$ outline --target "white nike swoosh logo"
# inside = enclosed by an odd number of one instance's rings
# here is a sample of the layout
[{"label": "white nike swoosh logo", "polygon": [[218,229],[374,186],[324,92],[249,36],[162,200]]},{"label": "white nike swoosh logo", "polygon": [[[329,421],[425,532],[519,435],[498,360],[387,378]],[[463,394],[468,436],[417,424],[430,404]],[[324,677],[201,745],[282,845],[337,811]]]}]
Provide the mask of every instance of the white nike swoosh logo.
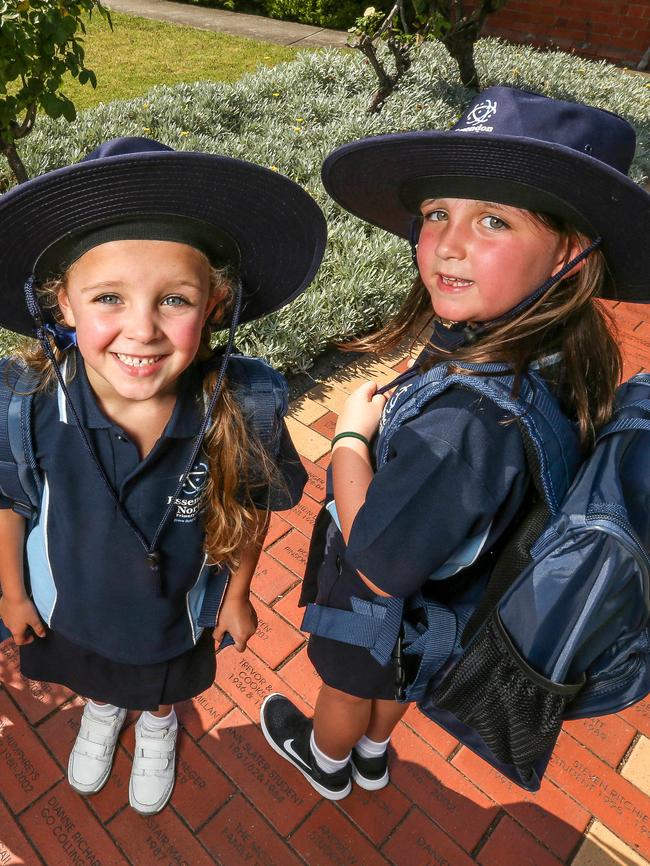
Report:
[{"label": "white nike swoosh logo", "polygon": [[284,750],[290,754],[294,758],[302,764],[307,770],[311,770],[311,768],[296,752],[293,747],[293,738],[284,741],[283,746]]}]

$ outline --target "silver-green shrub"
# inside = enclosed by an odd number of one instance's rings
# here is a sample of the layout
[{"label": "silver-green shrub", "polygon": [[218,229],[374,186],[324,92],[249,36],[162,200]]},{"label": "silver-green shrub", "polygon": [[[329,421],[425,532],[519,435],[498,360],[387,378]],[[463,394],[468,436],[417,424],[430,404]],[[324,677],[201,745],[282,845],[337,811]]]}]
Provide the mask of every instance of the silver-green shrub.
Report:
[{"label": "silver-green shrub", "polygon": [[[245,76],[234,84],[197,83],[155,88],[142,98],[104,105],[82,113],[72,125],[43,118],[25,146],[24,161],[32,176],[78,160],[106,138],[129,135],[148,135],[176,148],[217,152],[276,168],[304,186],[323,207],[329,226],[329,247],[318,276],[307,292],[283,311],[241,328],[236,341],[242,350],[262,355],[283,370],[305,370],[328,344],[377,327],[397,308],[410,282],[412,272],[407,244],[346,214],[326,196],[320,181],[320,166],[325,156],[337,145],[362,136],[417,128],[447,128],[458,118],[470,95],[460,84],[455,66],[442,46],[434,43],[423,46],[421,55],[379,115],[368,116],[364,110],[375,83],[371,71],[357,52],[333,51],[301,54],[295,61]],[[646,78],[622,71],[606,63],[593,63],[562,52],[545,53],[490,38],[477,42],[476,59],[483,87],[502,84],[538,91],[551,96],[582,101],[622,114],[637,128],[638,146],[631,176],[639,182],[650,173],[650,87]]]}]

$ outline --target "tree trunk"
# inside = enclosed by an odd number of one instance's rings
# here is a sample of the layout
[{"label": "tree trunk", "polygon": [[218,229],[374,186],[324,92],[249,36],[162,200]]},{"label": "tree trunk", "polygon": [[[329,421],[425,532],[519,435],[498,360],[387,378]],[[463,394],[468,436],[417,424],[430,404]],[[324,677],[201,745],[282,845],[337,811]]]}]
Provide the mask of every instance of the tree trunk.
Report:
[{"label": "tree trunk", "polygon": [[473,22],[468,22],[454,30],[441,40],[458,65],[462,84],[469,89],[479,91],[479,80],[473,56],[474,46],[479,34],[480,26]]},{"label": "tree trunk", "polygon": [[15,177],[19,184],[29,179],[26,170],[13,142],[7,143],[0,136],[0,151],[4,154]]},{"label": "tree trunk", "polygon": [[466,88],[479,91],[479,79],[474,60],[473,53],[473,45],[465,43],[461,46],[456,46],[453,51],[449,48],[449,53],[457,62],[462,83]]}]

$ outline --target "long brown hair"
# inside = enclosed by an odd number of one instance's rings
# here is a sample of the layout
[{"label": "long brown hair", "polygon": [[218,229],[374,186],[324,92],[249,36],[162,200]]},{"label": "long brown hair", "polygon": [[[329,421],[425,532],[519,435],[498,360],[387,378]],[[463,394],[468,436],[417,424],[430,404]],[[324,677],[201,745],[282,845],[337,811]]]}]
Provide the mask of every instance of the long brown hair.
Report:
[{"label": "long brown hair", "polygon": [[[552,382],[565,411],[576,420],[583,449],[588,450],[593,444],[597,431],[609,420],[613,407],[614,393],[622,373],[622,359],[615,337],[615,326],[611,313],[595,298],[609,278],[603,254],[597,249],[589,255],[578,272],[560,281],[530,307],[514,318],[486,331],[476,342],[453,350],[453,354],[429,342],[429,354],[422,370],[447,360],[453,369],[463,373],[463,362],[500,362],[508,364],[515,373],[515,390],[529,365],[554,353],[562,353],[562,363],[551,368]],[[385,352],[413,334],[414,325],[426,320],[417,333],[419,337],[435,318],[428,292],[418,274],[409,293],[395,317],[377,332],[345,344],[345,348],[358,351]],[[566,238],[568,250],[575,244],[581,250],[591,242],[569,226],[548,215],[530,213],[530,217]]]},{"label": "long brown hair", "polygon": [[[249,429],[226,376],[203,445],[209,468],[209,476],[204,498],[203,518],[205,531],[204,550],[210,562],[224,564],[234,568],[238,567],[240,550],[255,537],[259,524],[257,510],[253,500],[254,493],[269,485],[283,487],[277,469],[260,441]],[[26,342],[16,355],[39,374],[39,390],[49,390],[55,387],[57,376],[40,343]],[[230,309],[234,298],[234,281],[228,269],[210,266],[210,296],[221,296],[211,321],[220,321]],[[59,291],[65,288],[65,276],[49,281],[37,290],[41,309],[50,313],[58,323],[64,323],[57,299]],[[211,331],[210,323],[205,324],[196,361],[205,361],[211,353],[210,343]],[[211,397],[218,375],[217,371],[208,374],[203,380],[203,397],[206,402]],[[52,349],[58,365],[62,364],[65,356],[51,340]],[[66,372],[69,379],[74,375],[74,367],[68,365]]]}]

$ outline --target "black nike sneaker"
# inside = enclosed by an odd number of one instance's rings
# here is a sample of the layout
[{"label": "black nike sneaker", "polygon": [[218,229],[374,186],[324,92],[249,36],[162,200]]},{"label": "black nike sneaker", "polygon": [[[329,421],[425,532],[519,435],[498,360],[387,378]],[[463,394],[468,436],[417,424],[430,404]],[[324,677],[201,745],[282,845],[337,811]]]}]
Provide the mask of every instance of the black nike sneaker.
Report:
[{"label": "black nike sneaker", "polygon": [[311,720],[306,717],[283,695],[275,693],[268,696],[261,705],[260,718],[262,731],[270,746],[280,755],[292,764],[323,797],[332,800],[341,800],[351,792],[351,764],[349,763],[341,770],[331,773],[327,773],[320,769],[310,748],[310,739],[313,725]]},{"label": "black nike sneaker", "polygon": [[354,747],[351,755],[352,775],[354,782],[362,788],[371,791],[378,790],[385,787],[389,782],[389,777],[387,756],[387,752],[380,756],[368,758],[361,755]]}]

